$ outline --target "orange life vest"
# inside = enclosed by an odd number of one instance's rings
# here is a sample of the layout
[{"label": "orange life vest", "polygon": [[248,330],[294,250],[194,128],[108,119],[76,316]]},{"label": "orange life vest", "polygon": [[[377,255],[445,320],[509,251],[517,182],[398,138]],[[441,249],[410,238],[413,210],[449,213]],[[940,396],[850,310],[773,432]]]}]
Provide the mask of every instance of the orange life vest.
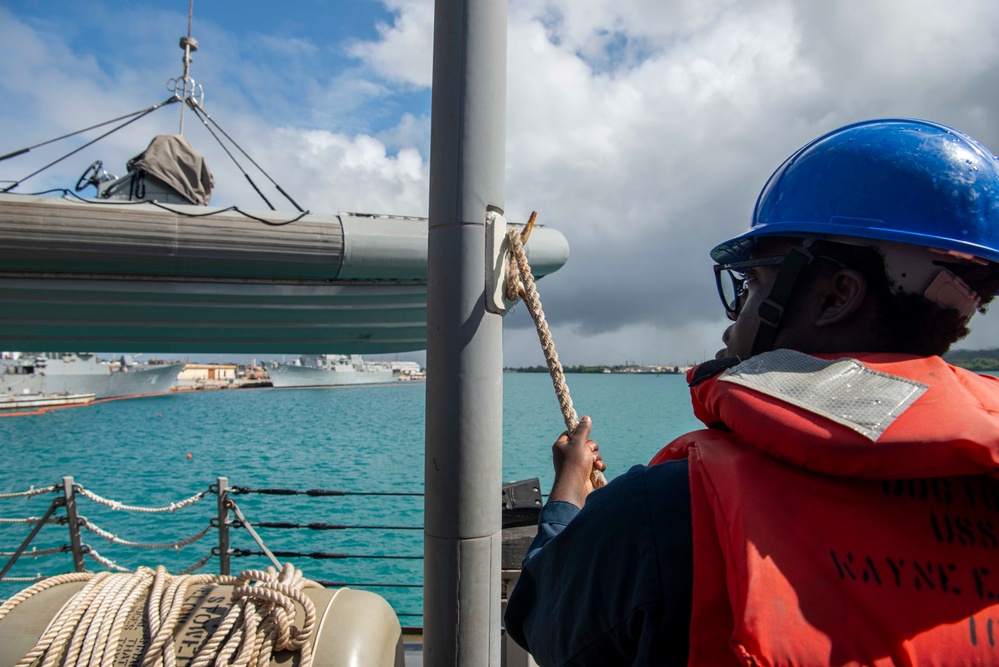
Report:
[{"label": "orange life vest", "polygon": [[[999,381],[951,367],[940,359],[892,355],[858,355],[838,362],[843,373],[803,371],[798,362],[834,363],[786,351],[758,356],[724,374],[691,386],[696,415],[706,424],[725,425],[684,435],[659,452],[651,463],[686,457],[689,465],[694,546],[694,577],[690,665],[999,665],[999,480]],[[919,396],[899,400],[910,389]]]}]

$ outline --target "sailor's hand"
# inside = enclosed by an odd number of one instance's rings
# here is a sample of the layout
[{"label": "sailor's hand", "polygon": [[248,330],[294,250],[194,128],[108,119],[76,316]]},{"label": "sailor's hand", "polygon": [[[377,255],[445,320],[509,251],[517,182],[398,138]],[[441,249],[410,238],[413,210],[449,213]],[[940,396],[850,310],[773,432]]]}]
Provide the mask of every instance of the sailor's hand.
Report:
[{"label": "sailor's hand", "polygon": [[588,416],[584,416],[571,438],[564,432],[553,445],[553,461],[555,472],[555,479],[549,499],[570,502],[581,508],[585,502],[586,496],[594,490],[591,480],[591,472],[594,468],[603,472],[606,468],[599,451],[599,443],[589,438],[593,424]]}]

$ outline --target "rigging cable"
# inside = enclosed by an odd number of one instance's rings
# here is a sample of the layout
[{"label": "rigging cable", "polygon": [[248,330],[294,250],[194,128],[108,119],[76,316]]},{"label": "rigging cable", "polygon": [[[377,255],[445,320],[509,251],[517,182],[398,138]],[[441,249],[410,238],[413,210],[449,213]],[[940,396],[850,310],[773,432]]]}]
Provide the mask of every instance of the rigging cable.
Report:
[{"label": "rigging cable", "polygon": [[407,496],[422,497],[424,493],[414,492],[369,492],[349,491],[330,489],[317,489],[301,490],[274,488],[253,488],[242,486],[234,486],[229,489],[230,494],[248,494],[253,493],[271,495],[295,495],[318,496]]},{"label": "rigging cable", "polygon": [[69,190],[62,188],[53,189],[27,194],[31,196],[42,196],[56,192],[61,192],[64,197],[72,197],[85,204],[100,206],[137,206],[148,205],[156,207],[182,217],[198,218],[214,216],[228,212],[234,212],[254,221],[270,226],[278,227],[294,223],[306,217],[311,212],[305,211],[288,220],[280,221],[274,221],[259,217],[245,211],[236,206],[231,206],[223,208],[215,208],[203,213],[192,213],[187,210],[172,208],[155,200],[145,201],[120,201],[98,200],[85,198]]},{"label": "rigging cable", "polygon": [[243,174],[246,179],[271,210],[276,210],[275,208],[254,182],[250,176],[223,142],[211,127],[202,115],[207,116],[208,114],[204,112],[195,104],[188,102],[188,105],[205,126],[208,131],[216,140],[224,151]]},{"label": "rigging cable", "polygon": [[298,203],[268,174],[239,144],[205,111],[201,107],[195,108],[192,104],[192,107],[198,115],[202,114],[262,173],[291,204],[295,206],[298,211],[305,212]]},{"label": "rigging cable", "polygon": [[140,112],[135,112],[139,115],[129,114],[136,116],[129,120],[115,127],[94,139],[86,143],[54,161],[44,166],[0,191],[5,193],[10,191],[25,181],[95,143],[100,140],[136,121],[140,119],[159,108],[179,100],[174,96],[159,104],[150,107]]},{"label": "rigging cable", "polygon": [[27,153],[34,149],[106,125],[140,114],[151,112],[165,105],[179,101],[178,97],[175,96],[163,102],[144,109],[140,110],[112,119],[45,141],[15,151],[4,155],[0,156],[1,161]]}]

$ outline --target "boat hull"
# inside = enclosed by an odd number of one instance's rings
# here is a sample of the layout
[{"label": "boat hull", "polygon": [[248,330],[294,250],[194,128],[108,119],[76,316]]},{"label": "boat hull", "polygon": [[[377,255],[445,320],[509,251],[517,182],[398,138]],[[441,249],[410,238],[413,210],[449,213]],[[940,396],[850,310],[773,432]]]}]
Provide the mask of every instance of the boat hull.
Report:
[{"label": "boat hull", "polygon": [[33,410],[83,405],[92,402],[96,397],[92,394],[30,394],[28,395],[12,395],[6,396],[0,395],[0,415],[14,411]]},{"label": "boat hull", "polygon": [[[254,212],[244,215],[222,208],[144,203],[126,206],[101,200],[74,202],[58,198],[0,193],[0,349],[19,350],[185,353],[220,352],[258,354],[310,353],[377,354],[425,350],[429,221],[420,218],[346,213],[331,215]],[[534,278],[557,271],[569,257],[568,242],[560,232],[536,225],[527,248]]]}]

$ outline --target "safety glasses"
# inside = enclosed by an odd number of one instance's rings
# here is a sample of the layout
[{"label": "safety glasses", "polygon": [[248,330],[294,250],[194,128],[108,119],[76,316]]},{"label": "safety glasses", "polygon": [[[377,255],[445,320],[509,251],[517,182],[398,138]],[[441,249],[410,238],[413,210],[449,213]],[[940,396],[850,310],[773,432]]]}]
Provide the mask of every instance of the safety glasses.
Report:
[{"label": "safety glasses", "polygon": [[746,271],[752,268],[764,266],[777,266],[783,263],[787,255],[778,255],[713,266],[718,293],[729,318],[733,320],[737,317],[741,309],[747,289]]},{"label": "safety glasses", "polygon": [[[773,288],[779,292],[779,297],[772,291],[767,299],[776,303],[782,309],[796,283],[800,271],[817,259],[829,261],[842,268],[846,268],[845,264],[838,259],[824,255],[813,255],[805,248],[793,248],[783,255],[764,257],[726,264],[714,265],[717,290],[729,319],[734,321],[738,316],[743,304],[747,288],[746,271],[754,267],[773,266],[783,266]],[[793,256],[795,261],[784,264]]]}]

